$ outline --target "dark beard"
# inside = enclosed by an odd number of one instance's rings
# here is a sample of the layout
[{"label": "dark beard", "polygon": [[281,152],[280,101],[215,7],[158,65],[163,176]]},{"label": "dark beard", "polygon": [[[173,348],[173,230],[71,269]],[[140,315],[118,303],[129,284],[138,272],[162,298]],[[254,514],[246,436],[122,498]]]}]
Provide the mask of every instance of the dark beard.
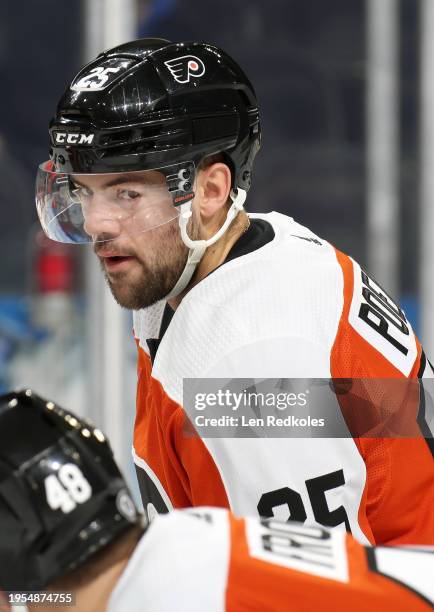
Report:
[{"label": "dark beard", "polygon": [[[180,238],[178,223],[170,225],[160,238],[158,250],[150,254],[149,262],[137,257],[137,261],[141,267],[140,277],[133,282],[128,282],[125,276],[118,274],[115,280],[111,280],[106,273],[105,276],[113,297],[121,307],[131,310],[137,310],[148,307],[165,298],[172,290],[183,272],[188,256],[188,249]],[[105,273],[104,267],[101,261],[102,268]],[[195,227],[192,232],[196,234]]]},{"label": "dark beard", "polygon": [[170,293],[181,275],[186,263],[188,252],[186,248],[184,258],[178,260],[173,264],[169,266],[161,265],[158,270],[151,271],[141,260],[139,263],[142,268],[142,273],[140,279],[133,284],[131,282],[126,290],[120,287],[118,282],[114,283],[105,275],[108,285],[115,300],[122,307],[129,310],[137,310],[148,307],[161,300]]}]

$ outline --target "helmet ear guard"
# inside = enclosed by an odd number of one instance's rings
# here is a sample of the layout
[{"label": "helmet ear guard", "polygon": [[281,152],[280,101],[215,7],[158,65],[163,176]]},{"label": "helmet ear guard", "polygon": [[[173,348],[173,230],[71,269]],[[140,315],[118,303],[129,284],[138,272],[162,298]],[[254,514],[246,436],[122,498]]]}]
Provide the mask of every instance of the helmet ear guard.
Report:
[{"label": "helmet ear guard", "polygon": [[0,521],[2,536],[0,542],[0,587],[4,590],[40,590],[59,577],[80,564],[102,547],[141,520],[103,434],[87,422],[28,391],[0,396]]}]

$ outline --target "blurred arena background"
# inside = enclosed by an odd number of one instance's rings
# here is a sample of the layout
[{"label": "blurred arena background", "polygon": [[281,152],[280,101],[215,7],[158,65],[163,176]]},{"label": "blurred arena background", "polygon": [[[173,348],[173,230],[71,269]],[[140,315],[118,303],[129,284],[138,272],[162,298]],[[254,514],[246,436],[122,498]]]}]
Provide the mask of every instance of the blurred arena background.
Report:
[{"label": "blurred arena background", "polygon": [[0,3],[0,201],[2,214],[0,252],[0,390],[29,387],[96,421],[109,435],[124,470],[132,476],[129,446],[135,402],[135,353],[130,313],[120,312],[105,288],[99,268],[87,248],[53,243],[44,238],[38,226],[32,188],[37,165],[48,157],[47,126],[63,89],[82,64],[103,49],[139,36],[156,36],[176,40],[203,40],[221,45],[241,64],[256,88],[262,109],[263,145],[256,163],[253,184],[246,206],[251,212],[277,210],[291,215],[360,261],[401,304],[424,342],[428,355],[434,356],[432,313],[434,306],[434,249],[431,238],[434,227],[434,84],[433,61],[434,3],[430,0],[210,0],[39,0],[35,2],[4,0]]}]

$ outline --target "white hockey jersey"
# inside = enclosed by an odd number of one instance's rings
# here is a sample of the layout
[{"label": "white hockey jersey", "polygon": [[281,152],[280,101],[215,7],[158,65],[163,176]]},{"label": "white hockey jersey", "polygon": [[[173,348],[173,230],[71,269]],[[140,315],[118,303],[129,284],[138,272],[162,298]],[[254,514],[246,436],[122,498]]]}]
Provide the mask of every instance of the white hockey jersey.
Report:
[{"label": "white hockey jersey", "polygon": [[[138,349],[137,410],[133,452],[145,509],[166,512],[172,508],[206,505],[230,508],[236,515],[259,514],[350,530],[362,543],[434,543],[434,475],[428,428],[420,396],[411,398],[415,435],[410,438],[361,437],[300,439],[264,438],[204,438],[186,434],[186,416],[183,405],[183,380],[189,378],[281,378],[416,379],[434,374],[404,313],[355,261],[290,218],[277,213],[251,215],[253,231],[269,235],[262,245],[242,252],[212,272],[185,296],[167,327],[164,302],[135,313],[134,326]],[[248,241],[247,233],[237,242]],[[162,323],[167,328],[161,338]],[[339,400],[345,414],[345,401]]]},{"label": "white hockey jersey", "polygon": [[365,548],[345,533],[291,523],[265,522],[257,518],[237,519],[225,510],[201,508],[194,511],[177,511],[156,518],[140,541],[112,594],[107,608],[108,612],[282,612],[286,611],[309,612],[313,610],[363,612],[367,610],[387,612],[422,612],[430,610],[434,592],[432,577],[434,570],[434,550],[417,551],[403,548]]}]

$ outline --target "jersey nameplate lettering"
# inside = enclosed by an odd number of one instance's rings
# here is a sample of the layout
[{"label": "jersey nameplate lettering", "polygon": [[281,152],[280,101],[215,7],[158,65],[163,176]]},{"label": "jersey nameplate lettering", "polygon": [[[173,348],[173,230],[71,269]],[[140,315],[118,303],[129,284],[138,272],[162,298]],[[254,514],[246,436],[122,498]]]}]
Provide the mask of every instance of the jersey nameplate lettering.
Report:
[{"label": "jersey nameplate lettering", "polygon": [[280,523],[276,521],[263,519],[259,522],[249,517],[246,521],[246,534],[250,555],[255,558],[292,569],[343,582],[348,582],[348,570],[345,543],[345,532],[339,531],[327,531],[319,527],[308,527],[299,525],[295,523]]},{"label": "jersey nameplate lettering", "polygon": [[354,260],[352,260],[354,275],[354,289],[349,316],[349,321],[351,325],[359,334],[391,363],[406,376],[409,375],[417,355],[417,348],[414,333],[403,311],[378,284],[369,277]]}]

